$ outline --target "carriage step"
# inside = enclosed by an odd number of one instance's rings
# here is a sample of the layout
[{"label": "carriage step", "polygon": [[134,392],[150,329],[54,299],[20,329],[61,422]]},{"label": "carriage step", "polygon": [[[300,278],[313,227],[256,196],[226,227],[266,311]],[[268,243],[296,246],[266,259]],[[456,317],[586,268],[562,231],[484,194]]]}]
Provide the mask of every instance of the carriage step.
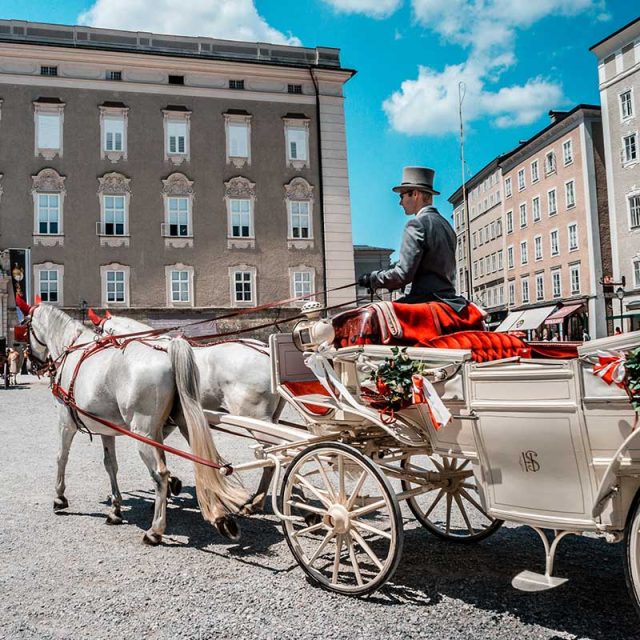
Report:
[{"label": "carriage step", "polygon": [[512,586],[519,590],[527,592],[535,592],[547,590],[557,587],[568,581],[568,578],[561,578],[525,570],[514,577],[512,581]]}]

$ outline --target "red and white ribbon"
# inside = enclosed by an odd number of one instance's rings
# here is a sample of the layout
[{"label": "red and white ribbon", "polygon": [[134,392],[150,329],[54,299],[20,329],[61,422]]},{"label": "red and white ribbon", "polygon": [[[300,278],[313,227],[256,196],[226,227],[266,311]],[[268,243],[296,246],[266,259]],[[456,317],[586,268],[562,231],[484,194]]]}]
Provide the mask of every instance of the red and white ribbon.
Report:
[{"label": "red and white ribbon", "polygon": [[598,362],[594,365],[592,370],[593,374],[601,378],[609,385],[613,383],[620,387],[625,387],[626,368],[625,367],[626,357],[623,352],[615,351],[605,352],[599,351],[596,355]]}]

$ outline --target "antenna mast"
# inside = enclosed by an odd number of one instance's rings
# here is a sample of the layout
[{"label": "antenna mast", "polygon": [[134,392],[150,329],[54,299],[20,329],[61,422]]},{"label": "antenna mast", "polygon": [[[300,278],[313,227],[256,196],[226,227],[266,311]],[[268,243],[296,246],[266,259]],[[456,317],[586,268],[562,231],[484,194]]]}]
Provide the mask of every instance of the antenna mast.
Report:
[{"label": "antenna mast", "polygon": [[465,281],[467,292],[467,296],[469,300],[473,299],[471,263],[471,246],[470,221],[467,198],[465,171],[464,146],[464,126],[462,112],[462,106],[466,91],[465,85],[462,81],[458,83],[460,138],[460,147],[461,169],[462,186],[463,208],[463,213],[465,229],[465,235],[463,235],[463,245],[466,244],[466,249],[465,253],[466,260]]}]

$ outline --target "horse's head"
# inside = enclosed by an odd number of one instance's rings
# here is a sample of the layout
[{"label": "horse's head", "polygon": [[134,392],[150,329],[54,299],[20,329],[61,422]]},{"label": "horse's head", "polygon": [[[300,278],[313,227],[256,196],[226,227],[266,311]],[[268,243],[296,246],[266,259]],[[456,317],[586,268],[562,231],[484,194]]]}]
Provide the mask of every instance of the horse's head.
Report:
[{"label": "horse's head", "polygon": [[16,297],[16,304],[24,316],[22,323],[15,328],[15,340],[21,342],[27,342],[27,354],[34,370],[44,367],[49,356],[49,350],[44,338],[44,327],[40,326],[41,322],[39,315],[40,305],[30,305],[18,294]]}]

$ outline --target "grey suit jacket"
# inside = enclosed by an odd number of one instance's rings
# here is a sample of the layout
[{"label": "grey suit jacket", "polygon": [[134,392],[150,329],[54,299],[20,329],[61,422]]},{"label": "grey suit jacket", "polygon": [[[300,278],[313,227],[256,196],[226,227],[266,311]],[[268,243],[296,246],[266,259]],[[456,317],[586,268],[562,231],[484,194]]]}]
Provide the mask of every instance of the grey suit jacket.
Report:
[{"label": "grey suit jacket", "polygon": [[420,210],[417,215],[407,223],[403,235],[399,260],[393,267],[387,270],[375,271],[371,274],[371,284],[373,288],[397,289],[411,283],[411,292],[397,302],[415,303],[434,301],[447,302],[456,312],[464,309],[467,304],[466,299],[456,294],[455,287],[455,263],[456,235],[450,224],[442,217],[434,206],[427,206]]}]

